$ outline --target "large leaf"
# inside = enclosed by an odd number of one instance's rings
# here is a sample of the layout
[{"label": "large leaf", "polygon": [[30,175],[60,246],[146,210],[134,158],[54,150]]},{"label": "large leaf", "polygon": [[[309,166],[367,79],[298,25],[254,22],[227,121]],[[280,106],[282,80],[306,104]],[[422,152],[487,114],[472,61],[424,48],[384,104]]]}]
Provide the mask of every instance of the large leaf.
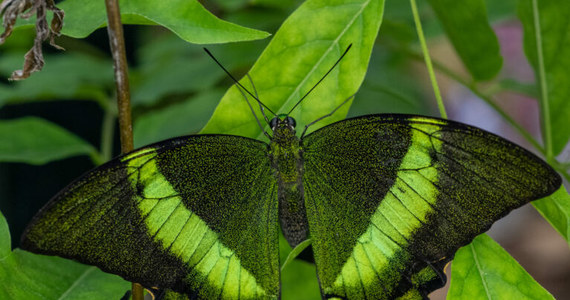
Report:
[{"label": "large leaf", "polygon": [[456,254],[451,267],[452,271],[450,288],[446,299],[554,299],[552,295],[541,286],[499,245],[486,235],[480,235],[470,244],[461,248]]},{"label": "large leaf", "polygon": [[[327,71],[349,45],[353,44],[352,48],[341,62],[303,103],[292,112],[291,116],[296,119],[298,129],[328,113],[357,91],[364,78],[372,49],[383,15],[384,0],[333,1],[317,0],[309,0],[302,4],[283,24],[255,64],[249,73],[259,94],[259,98],[275,113],[287,113],[304,94],[308,92]],[[230,88],[207,125],[202,132],[238,134],[244,136],[259,138],[263,136],[240,92],[235,88]],[[310,128],[314,130],[331,122],[344,118],[350,105],[345,105],[339,112]],[[246,78],[240,82],[253,91],[249,82]]]},{"label": "large leaf", "polygon": [[570,196],[563,185],[560,189],[548,197],[532,202],[534,206],[541,214],[562,236],[570,245]]},{"label": "large leaf", "polygon": [[[567,101],[570,97],[570,54],[570,10],[570,1],[544,0],[536,0],[538,5],[538,14],[540,21],[540,35],[543,54],[543,63],[545,71],[545,81],[547,85],[549,116],[551,128],[552,144],[554,155],[558,155],[568,142],[570,135],[570,127],[568,123],[570,116],[570,106]],[[521,0],[519,4],[519,16],[524,28],[524,49],[528,59],[535,70],[537,85],[539,84],[539,64],[537,52],[536,34],[533,15],[532,0]]]},{"label": "large leaf", "polygon": [[26,117],[24,118],[9,120],[0,120],[0,161],[6,162],[20,162],[32,164],[43,164],[52,161],[82,154],[95,155],[96,151],[91,145],[83,140],[64,129],[46,120],[34,117]]},{"label": "large leaf", "polygon": [[[267,37],[268,33],[244,27],[221,20],[210,13],[196,0],[163,0],[159,1],[149,0],[119,0],[123,24],[136,24],[159,25],[164,26],[188,42],[201,44],[230,42],[261,39]],[[64,27],[62,33],[71,37],[82,38],[87,36],[95,30],[105,25],[107,21],[104,1],[78,0],[67,0],[57,5],[66,12]]]},{"label": "large leaf", "polygon": [[24,299],[28,300],[43,299],[59,299],[63,300],[76,299],[119,299],[131,285],[117,276],[105,273],[94,267],[83,265],[73,261],[55,257],[38,255],[18,249],[11,251],[9,230],[5,217],[0,212],[0,299]]},{"label": "large leaf", "polygon": [[[401,60],[393,55],[387,54],[387,48],[377,44],[373,52],[366,77],[358,93],[350,108],[348,116],[353,117],[374,113],[392,113],[425,114],[429,111],[428,106],[421,93],[420,82],[410,79],[410,75],[404,72],[404,63],[409,61]],[[386,27],[386,23],[384,21],[380,34],[385,41],[386,38],[385,32]]]},{"label": "large leaf", "polygon": [[461,59],[469,71],[476,80],[483,80],[490,79],[498,73],[502,66],[502,58],[499,45],[498,40],[494,32],[489,23],[484,0],[465,0],[461,1],[451,0],[429,0],[429,2],[436,13],[444,28],[446,33]]}]

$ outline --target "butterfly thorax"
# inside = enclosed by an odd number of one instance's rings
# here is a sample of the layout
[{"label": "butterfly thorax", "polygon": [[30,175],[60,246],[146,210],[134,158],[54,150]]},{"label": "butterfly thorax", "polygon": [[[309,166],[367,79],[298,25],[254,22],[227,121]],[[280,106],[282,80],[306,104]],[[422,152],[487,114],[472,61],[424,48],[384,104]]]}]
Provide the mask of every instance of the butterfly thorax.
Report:
[{"label": "butterfly thorax", "polygon": [[302,181],[303,168],[302,157],[302,149],[300,140],[295,134],[295,122],[293,118],[289,117],[282,118],[276,117],[271,122],[273,133],[269,154],[278,184],[279,212],[282,230],[285,237],[291,246],[295,246],[306,239],[308,234],[308,230],[306,214],[304,202],[304,193]]}]

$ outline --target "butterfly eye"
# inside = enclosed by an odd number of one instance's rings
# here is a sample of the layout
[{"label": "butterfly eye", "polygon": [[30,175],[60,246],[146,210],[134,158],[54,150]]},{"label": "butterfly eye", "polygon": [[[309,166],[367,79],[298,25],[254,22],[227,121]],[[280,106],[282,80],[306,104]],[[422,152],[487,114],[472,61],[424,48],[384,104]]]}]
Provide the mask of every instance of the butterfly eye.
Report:
[{"label": "butterfly eye", "polygon": [[276,117],[272,119],[271,120],[269,124],[272,130],[275,129],[279,121],[280,120]]},{"label": "butterfly eye", "polygon": [[286,117],[286,123],[290,125],[291,127],[295,128],[296,126],[296,122],[294,118],[290,117]]}]

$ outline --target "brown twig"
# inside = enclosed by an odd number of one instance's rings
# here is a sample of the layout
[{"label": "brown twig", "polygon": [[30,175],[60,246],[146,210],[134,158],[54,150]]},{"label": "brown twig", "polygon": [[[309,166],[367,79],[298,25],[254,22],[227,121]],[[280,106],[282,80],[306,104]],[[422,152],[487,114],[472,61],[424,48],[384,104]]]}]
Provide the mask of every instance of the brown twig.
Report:
[{"label": "brown twig", "polygon": [[115,78],[117,93],[121,148],[122,152],[126,153],[133,150],[133,144],[132,123],[130,105],[130,95],[128,77],[128,71],[124,39],[119,7],[117,0],[105,0],[108,19],[108,31],[110,46],[114,63]]},{"label": "brown twig", "polygon": [[[132,122],[130,104],[130,94],[128,76],[128,70],[122,24],[121,21],[119,5],[117,0],[105,0],[108,19],[108,24],[107,28],[109,37],[110,46],[114,63],[115,78],[117,94],[117,99],[119,122],[120,131],[121,149],[122,153],[126,153],[132,151],[134,147],[133,143]],[[137,283],[132,283],[132,300],[143,300],[144,296],[143,289],[141,285]]]}]

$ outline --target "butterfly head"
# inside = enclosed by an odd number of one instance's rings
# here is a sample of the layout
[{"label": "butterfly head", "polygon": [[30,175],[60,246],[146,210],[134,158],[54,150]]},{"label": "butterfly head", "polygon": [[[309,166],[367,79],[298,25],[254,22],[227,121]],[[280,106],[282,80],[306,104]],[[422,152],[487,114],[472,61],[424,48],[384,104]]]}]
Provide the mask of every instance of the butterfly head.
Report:
[{"label": "butterfly head", "polygon": [[270,120],[269,124],[274,134],[274,138],[295,136],[295,129],[296,123],[295,119],[285,114],[280,114]]},{"label": "butterfly head", "polygon": [[272,131],[275,131],[277,129],[282,129],[289,128],[290,130],[294,130],[296,125],[296,123],[295,119],[285,114],[279,114],[271,120],[269,124],[271,128]]}]

